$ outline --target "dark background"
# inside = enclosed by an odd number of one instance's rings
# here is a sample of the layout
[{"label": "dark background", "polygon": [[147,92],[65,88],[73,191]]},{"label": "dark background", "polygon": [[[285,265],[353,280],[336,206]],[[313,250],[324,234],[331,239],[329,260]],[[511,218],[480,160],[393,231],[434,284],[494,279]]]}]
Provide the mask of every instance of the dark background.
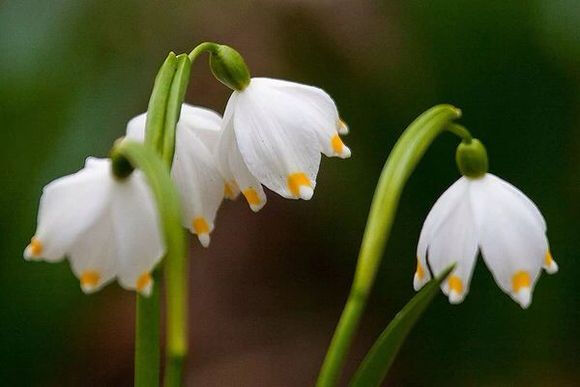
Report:
[{"label": "dark background", "polygon": [[[571,385],[580,383],[579,333],[580,173],[579,163],[580,3],[576,0],[474,1],[149,1],[16,0],[0,2],[0,179],[0,384],[32,386],[128,385],[132,383],[134,295],[113,284],[93,296],[83,295],[67,264],[26,263],[21,255],[35,228],[37,206],[42,187],[51,180],[80,169],[87,155],[105,156],[114,140],[123,134],[127,120],[145,110],[156,71],[169,50],[188,53],[199,41],[210,40],[230,44],[243,54],[253,75],[287,79],[321,87],[333,96],[352,132],[345,140],[354,154],[350,160],[323,159],[315,196],[311,201],[288,201],[268,192],[268,205],[256,215],[241,201],[223,203],[208,251],[191,242],[190,355],[187,364],[188,386],[312,386],[346,296],[375,184],[390,149],[408,123],[427,108],[444,101],[463,109],[463,123],[488,146],[491,171],[518,186],[536,202],[546,218],[552,250],[561,270],[556,276],[541,276],[531,306],[526,312],[502,293],[481,261],[477,265],[470,293],[463,304],[453,307],[440,295],[410,335],[389,375],[387,385]],[[379,332],[414,293],[412,286],[416,245],[422,222],[436,198],[458,177],[453,158],[457,139],[445,134],[435,142],[406,187],[373,294],[345,374],[350,375]],[[211,77],[205,56],[195,64],[186,101],[223,111],[229,91]]]}]

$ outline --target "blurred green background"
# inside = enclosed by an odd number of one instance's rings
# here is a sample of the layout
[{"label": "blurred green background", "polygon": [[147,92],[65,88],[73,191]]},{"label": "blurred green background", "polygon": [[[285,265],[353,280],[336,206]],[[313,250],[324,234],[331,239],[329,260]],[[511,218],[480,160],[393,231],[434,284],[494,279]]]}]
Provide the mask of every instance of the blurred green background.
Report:
[{"label": "blurred green background", "polygon": [[[462,305],[452,306],[440,295],[413,331],[388,377],[387,385],[580,385],[580,328],[578,264],[580,249],[580,3],[576,0],[474,1],[161,1],[15,0],[0,2],[0,130],[1,136],[0,243],[0,382],[8,386],[124,386],[132,384],[134,296],[114,284],[95,295],[84,296],[67,264],[25,263],[21,253],[34,232],[41,189],[50,180],[78,170],[88,155],[105,156],[129,119],[145,110],[156,70],[169,50],[188,52],[203,39],[231,44],[243,54],[254,75],[281,78],[315,85],[329,91],[352,130],[345,140],[354,153],[349,161],[323,159],[315,197],[309,202],[284,200],[270,192],[268,205],[255,216],[242,201],[223,203],[209,250],[191,242],[191,353],[187,366],[187,386],[299,386],[312,384],[348,292],[374,186],[391,147],[409,122],[433,104],[447,102],[463,108],[465,125],[488,146],[491,171],[518,186],[536,202],[546,218],[552,250],[561,270],[556,276],[543,275],[536,288],[533,303],[526,312],[502,293],[481,261],[477,265],[470,294]],[[349,376],[384,326],[414,293],[412,287],[416,245],[422,222],[436,198],[458,177],[454,163],[455,137],[443,134],[430,149],[404,191],[396,222],[370,303],[345,374]],[[204,57],[195,65],[186,101],[223,111],[229,91],[211,77]]]}]

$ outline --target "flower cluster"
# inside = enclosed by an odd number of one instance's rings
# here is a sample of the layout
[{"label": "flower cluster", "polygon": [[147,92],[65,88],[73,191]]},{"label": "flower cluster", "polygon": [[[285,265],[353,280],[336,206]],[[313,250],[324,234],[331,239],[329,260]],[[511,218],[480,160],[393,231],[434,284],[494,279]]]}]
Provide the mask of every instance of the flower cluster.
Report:
[{"label": "flower cluster", "polygon": [[[343,143],[339,135],[347,133],[347,126],[339,117],[335,103],[328,94],[320,89],[295,83],[265,78],[252,78],[243,90],[234,91],[226,107],[224,120],[218,113],[204,108],[183,104],[176,130],[176,140],[171,176],[180,194],[182,205],[182,224],[197,236],[204,248],[209,245],[217,211],[224,197],[234,200],[241,191],[253,212],[259,210],[266,204],[265,186],[286,198],[310,199],[313,195],[321,154],[346,158],[350,156],[350,150]],[[74,273],[80,280],[82,290],[88,293],[97,290],[116,276],[123,287],[136,290],[146,295],[150,293],[152,284],[151,272],[163,256],[165,248],[152,194],[141,173],[135,170],[128,179],[119,179],[112,174],[110,161],[89,158],[81,171],[46,185],[41,199],[37,231],[24,253],[25,258],[53,262],[68,256]],[[145,113],[130,120],[127,126],[127,138],[144,142],[146,118]]]},{"label": "flower cluster", "polygon": [[[270,78],[252,78],[239,53],[227,46],[203,42],[186,60],[205,49],[210,50],[210,67],[216,78],[234,90],[225,107],[224,117],[209,109],[182,104],[176,128],[171,176],[181,199],[182,225],[196,235],[202,247],[209,246],[217,212],[224,198],[233,200],[242,194],[252,211],[258,212],[267,202],[264,186],[285,198],[310,200],[313,196],[322,153],[329,157],[349,158],[352,153],[340,137],[348,132],[348,127],[340,118],[335,103],[327,93],[315,87]],[[485,147],[464,129],[457,129],[464,140],[457,149],[456,161],[463,176],[442,195],[427,217],[419,238],[414,288],[418,290],[437,274],[454,263],[453,273],[441,284],[451,303],[460,303],[467,294],[477,255],[480,251],[499,286],[524,308],[529,306],[533,289],[543,269],[554,274],[558,268],[550,253],[544,219],[532,201],[510,184],[487,172],[488,162]],[[37,232],[24,252],[25,259],[56,261],[67,256],[84,292],[96,291],[115,277],[126,288],[149,294],[153,283],[151,273],[164,255],[166,248],[153,195],[142,173],[137,170],[124,177],[115,174],[110,160],[89,159],[81,171],[53,182],[45,187],[40,204]],[[137,142],[145,142],[147,112],[128,121],[126,137]]]}]

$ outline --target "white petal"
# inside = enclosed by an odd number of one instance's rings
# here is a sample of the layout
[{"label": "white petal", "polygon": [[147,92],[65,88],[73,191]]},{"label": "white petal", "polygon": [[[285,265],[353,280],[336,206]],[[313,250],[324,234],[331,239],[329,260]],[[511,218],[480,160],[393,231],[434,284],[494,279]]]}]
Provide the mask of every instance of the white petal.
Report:
[{"label": "white petal", "polygon": [[[214,149],[219,138],[221,123],[221,115],[212,110],[183,103],[181,110],[178,125],[194,132],[204,143],[210,150]],[[144,142],[147,113],[143,113],[128,121],[126,132],[126,137],[140,142]]]},{"label": "white petal", "polygon": [[44,188],[40,203],[38,219],[38,227],[33,241],[25,251],[25,259],[43,258],[49,261],[55,261],[62,259],[79,235],[85,232],[101,215],[109,202],[111,185],[113,181],[109,162],[91,159],[86,161],[92,163],[91,168],[87,167],[74,174],[53,181]]},{"label": "white petal", "polygon": [[[242,191],[251,209],[255,212],[259,211],[266,203],[266,196],[260,183],[249,171],[238,149],[232,124],[233,115],[230,103],[228,103],[229,109],[227,107],[224,117],[224,128],[218,144],[218,151],[217,160],[220,171],[225,178],[227,186],[231,192],[229,196],[232,198],[236,195],[238,190]],[[230,102],[234,99],[233,95]]]},{"label": "white petal", "polygon": [[[478,231],[474,219],[469,197],[469,183],[466,190],[457,190],[464,193],[456,199],[455,205],[450,206],[449,213],[444,217],[442,222],[434,229],[431,239],[427,247],[427,253],[428,261],[433,272],[437,275],[455,262],[457,266],[442,285],[443,292],[447,294],[451,303],[460,303],[467,294],[477,255],[478,247]],[[462,188],[461,184],[455,187]]]},{"label": "white petal", "polygon": [[217,151],[215,155],[216,163],[218,169],[226,181],[230,183],[235,183],[235,178],[231,170],[229,161],[231,149],[236,146],[233,130],[233,114],[235,102],[237,94],[233,92],[228,101],[224,115],[220,137],[218,140]]},{"label": "white petal", "polygon": [[96,223],[79,236],[70,249],[69,254],[69,260],[73,271],[80,281],[82,290],[86,293],[90,293],[98,290],[115,277],[117,270],[118,255],[116,250],[117,246],[114,234],[110,211],[108,211],[99,218]]},{"label": "white petal", "polygon": [[300,111],[304,121],[308,124],[317,135],[321,152],[330,157],[337,156],[343,158],[349,158],[351,154],[350,149],[341,140],[339,133],[344,134],[348,133],[348,127],[339,117],[336,105],[331,97],[322,89],[297,83],[279,80],[264,78],[254,78],[251,82],[258,83],[262,83],[266,87],[272,87],[277,89],[292,99],[295,110]]},{"label": "white petal", "polygon": [[[516,203],[522,215],[527,215],[528,220],[531,224],[535,224],[544,234],[547,230],[547,226],[544,218],[538,208],[527,196],[514,186],[500,178],[491,174],[486,174],[490,179],[504,191],[506,195],[511,196],[514,203]],[[551,254],[548,247],[544,256],[543,267],[547,273],[552,274],[556,273],[558,270],[558,266]]]},{"label": "white petal", "polygon": [[213,153],[217,146],[221,131],[222,117],[216,112],[210,109],[184,104],[182,106],[180,118],[178,126],[182,126],[188,130],[191,131],[202,141],[209,151]]},{"label": "white petal", "polygon": [[128,289],[136,289],[146,295],[151,289],[151,280],[149,274],[161,259],[165,251],[165,247],[161,232],[156,206],[151,192],[141,171],[136,171],[128,178],[115,184],[112,201],[112,218],[119,260],[119,281],[122,286]]},{"label": "white petal", "polygon": [[468,181],[464,178],[460,178],[444,192],[434,205],[427,217],[422,228],[417,248],[418,269],[415,274],[414,283],[415,290],[418,290],[431,279],[426,260],[427,254],[427,247],[433,240],[434,234],[438,229],[459,205],[460,201],[467,193]]},{"label": "white petal", "polygon": [[522,192],[514,186],[506,181],[492,174],[486,174],[486,179],[490,179],[495,184],[499,185],[503,191],[505,191],[506,195],[511,194],[513,197],[513,201],[518,203],[518,206],[525,207],[521,209],[522,213],[526,213],[531,218],[530,221],[534,223],[544,232],[548,229],[544,218],[536,205]]},{"label": "white petal", "polygon": [[204,247],[209,244],[209,233],[213,230],[216,213],[223,199],[224,191],[224,181],[215,164],[215,159],[208,149],[192,130],[178,126],[177,131],[176,151],[172,171],[172,177],[175,182],[180,195],[183,208],[183,225],[197,235]]},{"label": "white petal", "polygon": [[529,305],[534,285],[539,276],[548,248],[547,240],[543,229],[538,226],[537,218],[532,217],[526,202],[503,184],[499,183],[497,178],[487,176],[478,180],[478,189],[474,189],[472,199],[478,221],[481,225],[480,232],[480,243],[483,257],[498,286],[524,308]]},{"label": "white petal", "polygon": [[287,198],[309,198],[311,194],[310,190],[302,192],[300,188],[304,186],[314,189],[320,161],[320,150],[316,131],[317,123],[310,120],[311,114],[303,109],[305,105],[291,90],[285,91],[270,86],[265,82],[252,82],[243,92],[237,92],[233,116],[235,136],[240,152],[251,174],[270,189]]},{"label": "white petal", "polygon": [[126,132],[126,137],[139,142],[144,142],[145,136],[146,121],[147,117],[147,113],[143,113],[133,118],[128,122]]}]

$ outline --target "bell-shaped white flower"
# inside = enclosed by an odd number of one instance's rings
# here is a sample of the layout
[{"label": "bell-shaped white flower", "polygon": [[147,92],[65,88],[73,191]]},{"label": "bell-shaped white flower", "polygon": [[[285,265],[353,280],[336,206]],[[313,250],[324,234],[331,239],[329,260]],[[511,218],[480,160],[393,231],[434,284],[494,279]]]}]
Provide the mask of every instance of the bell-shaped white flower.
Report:
[{"label": "bell-shaped white flower", "polygon": [[[216,166],[214,153],[220,136],[222,116],[211,110],[183,104],[176,132],[175,150],[171,174],[173,180],[180,194],[183,212],[182,221],[183,225],[196,235],[203,246],[207,247],[210,242],[210,234],[214,228],[214,222],[216,214],[225,194],[231,198],[235,198],[235,192],[225,182]],[[146,112],[132,119],[127,125],[127,137],[143,142],[145,132]]]},{"label": "bell-shaped white flower", "polygon": [[480,178],[462,177],[443,193],[433,207],[426,219],[421,232],[417,250],[417,268],[414,278],[414,289],[419,290],[431,277],[431,273],[439,273],[454,262],[458,265],[441,287],[443,291],[448,296],[451,303],[460,303],[467,294],[477,255],[480,251],[498,286],[524,308],[529,306],[534,286],[540,275],[542,267],[550,274],[557,272],[558,267],[551,255],[546,234],[546,222],[533,202],[514,186],[491,174],[486,174]]},{"label": "bell-shaped white flower", "polygon": [[97,290],[116,277],[123,288],[135,290],[145,295],[150,295],[153,283],[150,273],[163,256],[165,249],[154,198],[142,172],[135,170],[128,178],[120,179],[113,177],[110,159],[88,158],[84,168],[77,173],[57,179],[45,187],[40,202],[37,231],[25,250],[24,257],[28,260],[44,260],[57,263],[67,255],[73,271],[79,279],[83,292],[89,293]]},{"label": "bell-shaped white flower", "polygon": [[347,158],[351,155],[350,149],[344,145],[339,135],[349,132],[347,126],[340,120],[335,103],[328,94],[318,88],[285,81],[265,78],[252,78],[248,86],[240,91],[234,91],[227,104],[223,122],[223,130],[218,149],[218,165],[232,191],[241,190],[252,210],[257,211],[267,203],[262,184],[286,198],[310,199],[313,194],[322,151],[325,155]]}]

